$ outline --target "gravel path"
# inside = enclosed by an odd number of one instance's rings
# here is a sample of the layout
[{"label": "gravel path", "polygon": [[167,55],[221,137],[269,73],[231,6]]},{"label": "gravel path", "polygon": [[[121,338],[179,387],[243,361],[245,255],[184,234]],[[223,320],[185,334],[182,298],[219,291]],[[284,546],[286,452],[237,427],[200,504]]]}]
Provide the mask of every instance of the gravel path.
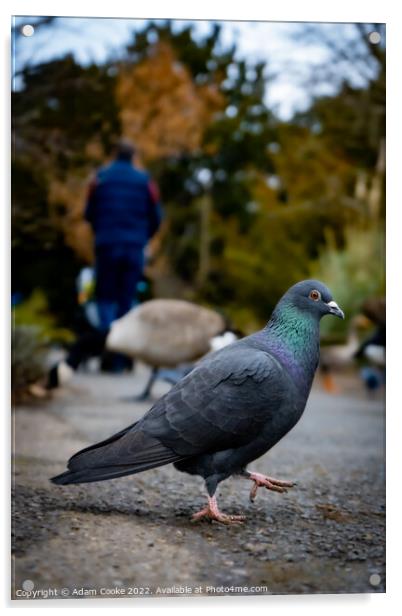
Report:
[{"label": "gravel path", "polygon": [[[47,478],[64,470],[66,459],[78,449],[107,436],[131,423],[149,408],[148,404],[123,402],[119,398],[139,391],[147,371],[139,366],[134,375],[114,376],[79,374],[71,385],[53,396],[52,401],[30,407],[19,407],[14,412],[14,449],[13,598],[80,597],[103,597],[176,594],[229,594],[253,592],[268,594],[385,592],[385,574],[384,402],[381,397],[369,400],[360,391],[357,382],[348,383],[343,394],[328,397],[316,383],[301,422],[274,449],[254,464],[254,469],[279,478],[297,480],[298,486],[284,495],[260,490],[254,505],[248,499],[250,483],[241,479],[231,479],[220,485],[219,502],[223,512],[247,514],[246,524],[229,527],[204,521],[192,523],[189,518],[205,501],[202,480],[180,473],[170,466],[107,482],[61,487],[52,485]],[[166,385],[158,384],[153,395],[164,393]]]}]

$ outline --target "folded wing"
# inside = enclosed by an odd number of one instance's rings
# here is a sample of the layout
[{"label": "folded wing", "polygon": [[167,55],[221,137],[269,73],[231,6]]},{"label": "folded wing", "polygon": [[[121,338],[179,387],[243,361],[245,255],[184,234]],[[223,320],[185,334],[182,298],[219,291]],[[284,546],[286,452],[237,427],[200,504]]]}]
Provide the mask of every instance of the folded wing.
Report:
[{"label": "folded wing", "polygon": [[109,438],[77,453],[68,461],[68,471],[52,479],[59,484],[98,481],[135,473],[204,453],[242,446],[257,437],[262,429],[282,403],[284,389],[283,382],[284,376],[281,367],[275,359],[267,353],[236,343],[209,356],[156,403],[141,420]]}]

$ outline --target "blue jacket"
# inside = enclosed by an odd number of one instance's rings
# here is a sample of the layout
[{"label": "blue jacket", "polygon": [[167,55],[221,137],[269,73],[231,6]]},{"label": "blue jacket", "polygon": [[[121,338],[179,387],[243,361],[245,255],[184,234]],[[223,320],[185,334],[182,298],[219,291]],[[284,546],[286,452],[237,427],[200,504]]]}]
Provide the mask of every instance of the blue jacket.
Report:
[{"label": "blue jacket", "polygon": [[150,179],[148,174],[137,169],[129,161],[117,159],[110,164],[100,169],[90,186],[85,213],[85,218],[91,224],[95,234],[95,240],[96,246],[125,244],[143,248],[148,241],[159,228],[162,217],[162,212],[157,187]]}]

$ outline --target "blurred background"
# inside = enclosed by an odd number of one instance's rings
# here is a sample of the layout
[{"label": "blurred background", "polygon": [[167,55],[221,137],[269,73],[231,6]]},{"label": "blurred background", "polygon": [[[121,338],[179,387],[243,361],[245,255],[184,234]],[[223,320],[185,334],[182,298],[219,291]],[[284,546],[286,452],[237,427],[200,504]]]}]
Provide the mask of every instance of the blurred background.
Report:
[{"label": "blurred background", "polygon": [[[367,302],[384,297],[385,137],[385,27],[380,24],[308,24],[298,23],[157,21],[83,18],[19,17],[13,21],[12,286],[14,329],[31,328],[18,348],[30,358],[27,370],[35,372],[32,359],[42,343],[68,344],[77,336],[77,278],[84,267],[93,264],[91,229],[82,218],[90,175],[111,157],[113,145],[122,134],[138,146],[137,164],[147,169],[159,185],[165,213],[164,227],[149,247],[141,298],[172,297],[185,299],[220,310],[235,327],[249,334],[264,324],[280,295],[292,284],[309,276],[323,280],[347,315],[346,320],[324,319],[321,326],[324,344],[348,345],[353,319]],[[34,35],[24,36],[22,26],[34,25]]]}]

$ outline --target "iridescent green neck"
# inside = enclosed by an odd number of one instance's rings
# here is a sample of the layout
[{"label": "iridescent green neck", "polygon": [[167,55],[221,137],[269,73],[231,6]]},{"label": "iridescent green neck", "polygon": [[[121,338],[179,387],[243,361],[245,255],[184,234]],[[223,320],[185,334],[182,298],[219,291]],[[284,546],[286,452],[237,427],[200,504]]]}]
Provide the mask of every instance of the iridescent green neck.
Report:
[{"label": "iridescent green neck", "polygon": [[270,319],[264,331],[269,334],[268,341],[269,349],[298,381],[302,380],[311,383],[318,363],[319,355],[319,321],[316,316],[300,310],[289,302],[279,302]]}]

